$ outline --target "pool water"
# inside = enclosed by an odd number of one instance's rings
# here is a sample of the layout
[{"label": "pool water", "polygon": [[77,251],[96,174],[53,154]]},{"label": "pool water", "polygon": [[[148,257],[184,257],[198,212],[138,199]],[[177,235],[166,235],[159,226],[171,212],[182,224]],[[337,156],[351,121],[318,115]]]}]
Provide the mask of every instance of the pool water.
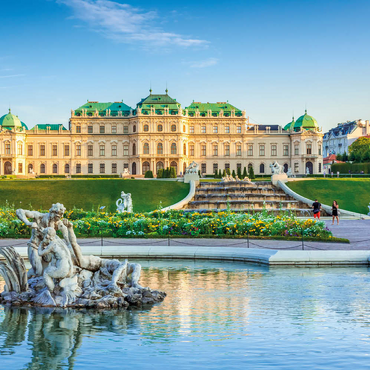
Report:
[{"label": "pool water", "polygon": [[366,268],[272,268],[229,262],[157,261],[139,261],[143,267],[141,281],[142,285],[166,291],[168,295],[164,302],[144,310],[127,311],[85,312],[70,310],[0,308],[0,369],[118,369],[135,367],[139,369],[199,369],[238,369],[242,368],[261,369],[368,369],[370,365],[370,271]]}]

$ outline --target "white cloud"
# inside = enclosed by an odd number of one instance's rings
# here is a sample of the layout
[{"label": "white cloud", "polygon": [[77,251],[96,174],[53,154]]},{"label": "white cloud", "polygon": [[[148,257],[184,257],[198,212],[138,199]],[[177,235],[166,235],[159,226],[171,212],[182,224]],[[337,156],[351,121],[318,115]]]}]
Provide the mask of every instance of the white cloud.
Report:
[{"label": "white cloud", "polygon": [[78,19],[87,23],[93,29],[116,41],[128,43],[139,42],[144,44],[169,46],[174,45],[186,47],[203,45],[208,43],[207,41],[194,38],[190,38],[182,35],[170,32],[166,32],[152,24],[159,19],[157,12],[151,11],[146,12],[127,4],[121,4],[117,2],[108,0],[55,0],[61,4],[65,4],[73,10],[73,15],[72,19]]},{"label": "white cloud", "polygon": [[218,59],[216,58],[211,58],[204,60],[200,61],[196,61],[188,63],[191,68],[204,68],[216,65],[218,63]]},{"label": "white cloud", "polygon": [[0,78],[9,78],[18,77],[22,77],[26,75],[22,74],[15,74],[13,75],[8,75],[0,76]]}]

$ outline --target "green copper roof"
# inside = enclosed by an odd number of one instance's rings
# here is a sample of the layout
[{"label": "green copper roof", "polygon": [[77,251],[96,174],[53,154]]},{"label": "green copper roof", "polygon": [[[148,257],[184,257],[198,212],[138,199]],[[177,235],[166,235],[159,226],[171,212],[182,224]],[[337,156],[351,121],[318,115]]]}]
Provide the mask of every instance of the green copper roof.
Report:
[{"label": "green copper roof", "polygon": [[293,116],[292,118],[292,121],[284,126],[284,130],[288,131],[289,130],[293,130],[294,128],[295,121]]},{"label": "green copper roof", "polygon": [[206,115],[207,111],[211,110],[213,115],[217,115],[219,114],[222,109],[224,114],[225,115],[227,116],[230,115],[232,110],[234,110],[236,115],[239,116],[242,114],[242,111],[231,104],[227,102],[209,103],[205,103],[195,102],[193,101],[191,105],[187,107],[189,115],[191,116],[195,114],[199,109],[199,111],[201,115]]},{"label": "green copper roof", "polygon": [[115,103],[110,102],[102,103],[90,101],[88,101],[88,102],[77,109],[76,108],[75,113],[76,115],[80,115],[82,111],[82,109],[86,110],[88,116],[92,116],[95,114],[96,110],[98,111],[100,116],[105,116],[107,108],[111,111],[111,116],[117,116],[119,111],[123,111],[123,115],[128,115],[130,111],[132,108],[124,103],[122,102],[113,102]]},{"label": "green copper roof", "polygon": [[9,107],[9,113],[5,115],[0,118],[0,125],[4,128],[8,128],[10,129],[18,127],[19,128],[23,127],[21,122],[18,117],[12,114],[11,115],[11,110]]},{"label": "green copper roof", "polygon": [[60,126],[62,130],[66,130],[66,128],[61,124],[38,124],[31,129],[31,130],[35,130],[37,126],[38,131],[39,130],[47,130],[47,127],[49,127],[51,131],[59,131]]},{"label": "green copper roof", "polygon": [[302,128],[308,130],[312,130],[319,127],[318,126],[317,122],[311,115],[310,117],[307,113],[307,110],[305,110],[305,114],[298,118],[294,125],[294,131],[300,131]]},{"label": "green copper roof", "polygon": [[163,113],[165,108],[169,108],[169,113],[176,113],[181,106],[181,104],[176,101],[177,100],[172,98],[168,95],[168,91],[166,88],[166,94],[152,94],[152,92],[150,89],[150,95],[143,99],[137,104],[137,108],[141,108],[143,114],[149,113],[151,108],[155,108],[156,113]]}]

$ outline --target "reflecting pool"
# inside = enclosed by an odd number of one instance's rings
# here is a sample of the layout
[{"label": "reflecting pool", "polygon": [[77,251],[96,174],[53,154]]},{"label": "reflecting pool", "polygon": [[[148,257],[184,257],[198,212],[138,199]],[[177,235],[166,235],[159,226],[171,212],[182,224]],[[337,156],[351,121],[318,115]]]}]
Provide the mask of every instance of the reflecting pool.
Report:
[{"label": "reflecting pool", "polygon": [[231,262],[155,261],[141,261],[143,268],[141,284],[156,289],[164,290],[168,294],[164,302],[142,310],[126,311],[87,311],[51,309],[0,308],[0,369],[118,369],[134,367],[141,369],[173,369],[194,368],[217,369],[243,368],[260,369],[270,368],[283,369],[369,369],[370,363],[370,273],[367,268],[270,268]]}]

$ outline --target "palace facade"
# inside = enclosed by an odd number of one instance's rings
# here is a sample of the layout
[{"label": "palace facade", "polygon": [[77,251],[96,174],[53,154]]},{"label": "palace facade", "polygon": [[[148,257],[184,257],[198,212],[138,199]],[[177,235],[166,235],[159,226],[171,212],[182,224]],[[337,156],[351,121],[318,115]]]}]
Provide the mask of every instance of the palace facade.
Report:
[{"label": "palace facade", "polygon": [[175,167],[178,175],[183,174],[187,166],[193,161],[199,164],[202,174],[211,174],[220,169],[241,170],[252,166],[256,175],[271,174],[269,165],[275,161],[284,166],[286,172],[290,166],[294,174],[305,174],[307,170],[316,174],[322,172],[322,145],[323,135],[315,120],[305,112],[297,121],[293,121],[284,126],[251,124],[245,113],[228,102],[207,103],[193,102],[183,109],[179,103],[168,95],[168,91],[164,94],[153,94],[150,89],[150,94],[139,102],[134,109],[121,102],[100,103],[96,101],[89,101],[77,109],[71,111],[68,130],[62,125],[37,125],[30,129],[14,115],[10,112],[0,118],[0,175],[32,176],[37,175],[101,175],[121,174],[126,167],[131,174],[140,176],[150,169],[155,176],[159,168]]}]

